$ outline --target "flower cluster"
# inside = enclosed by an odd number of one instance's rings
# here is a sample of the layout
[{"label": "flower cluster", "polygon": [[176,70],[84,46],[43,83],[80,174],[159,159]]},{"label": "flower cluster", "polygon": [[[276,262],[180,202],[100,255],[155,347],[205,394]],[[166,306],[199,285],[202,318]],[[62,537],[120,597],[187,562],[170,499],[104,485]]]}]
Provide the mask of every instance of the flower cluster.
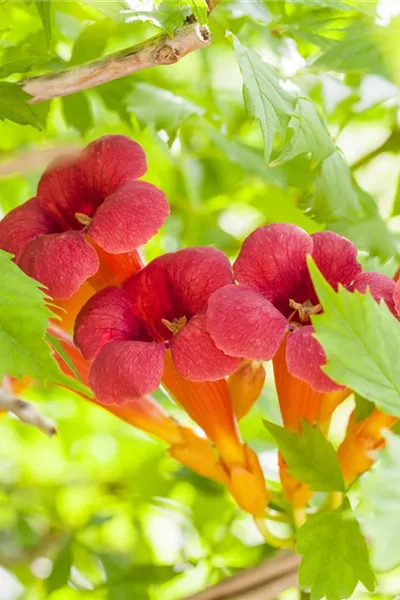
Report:
[{"label": "flower cluster", "polygon": [[[351,392],[333,381],[320,369],[326,362],[325,352],[314,336],[310,318],[322,310],[307,268],[307,256],[311,255],[327,281],[336,290],[340,284],[350,291],[370,292],[376,301],[384,300],[395,315],[400,308],[400,288],[391,279],[377,273],[363,273],[353,244],[335,233],[324,232],[311,235],[291,224],[274,224],[256,229],[245,241],[233,266],[221,251],[208,247],[189,248],[166,254],[145,265],[137,249],[157,232],[170,212],[164,193],[149,183],[138,180],[147,171],[144,151],[138,144],[123,136],[107,136],[92,143],[78,155],[57,161],[46,170],[39,183],[36,197],[10,212],[0,223],[0,247],[12,253],[21,269],[45,286],[54,304],[68,313],[58,324],[60,341],[82,378],[91,387],[96,401],[123,419],[167,442],[172,456],[206,476],[225,483],[243,509],[260,518],[269,500],[257,455],[241,439],[237,422],[248,412],[261,393],[265,377],[263,362],[272,360],[276,386],[284,427],[294,432],[301,433],[301,419],[318,424],[325,431],[335,407]],[[349,480],[364,468],[362,459],[354,470],[349,468],[354,448],[359,448],[365,459],[367,448],[360,441],[365,431],[373,431],[374,447],[382,443],[381,429],[390,422],[379,413],[363,427],[353,427],[338,453],[344,473]],[[162,384],[202,430],[200,434],[175,422],[150,395]],[[280,455],[281,480],[286,495],[295,506],[305,506],[312,492],[290,475]],[[69,366],[58,356],[61,367],[68,372]]]}]

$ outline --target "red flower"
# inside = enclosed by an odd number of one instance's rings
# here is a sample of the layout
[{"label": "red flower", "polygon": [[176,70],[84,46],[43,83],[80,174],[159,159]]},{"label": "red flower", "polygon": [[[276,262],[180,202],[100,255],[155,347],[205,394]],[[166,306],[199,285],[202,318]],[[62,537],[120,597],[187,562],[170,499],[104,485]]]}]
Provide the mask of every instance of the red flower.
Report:
[{"label": "red flower", "polygon": [[361,273],[361,266],[357,261],[357,251],[351,242],[332,232],[323,232],[311,235],[291,224],[273,224],[257,229],[247,238],[234,265],[234,274],[240,285],[231,285],[217,291],[210,299],[207,311],[206,324],[207,329],[219,349],[228,355],[249,359],[270,360],[275,354],[286,337],[286,364],[290,374],[309,383],[314,390],[321,393],[344,389],[332,381],[320,368],[326,363],[326,355],[321,345],[313,336],[313,328],[310,323],[310,316],[321,310],[307,267],[306,256],[311,255],[324,276],[334,289],[341,285],[352,291],[365,292],[368,288],[376,300],[384,299],[391,310],[395,311],[393,298],[394,282],[386,276],[376,273]]},{"label": "red flower", "polygon": [[210,296],[219,288],[233,282],[233,275],[229,261],[222,252],[212,248],[190,248],[159,257],[126,281],[122,289],[114,287],[104,289],[89,300],[78,316],[75,329],[75,341],[86,359],[94,359],[90,369],[89,382],[98,400],[105,404],[123,404],[129,399],[138,398],[159,388],[163,373],[166,350],[170,349],[176,369],[181,376],[195,381],[216,380],[235,370],[240,365],[241,359],[228,356],[218,350],[205,329],[205,309]]},{"label": "red flower", "polygon": [[146,172],[146,158],[141,146],[127,137],[116,135],[101,138],[91,143],[79,155],[56,161],[45,171],[38,185],[37,196],[9,213],[0,223],[0,247],[14,254],[16,262],[27,274],[36,279],[48,288],[49,294],[55,298],[70,298],[84,282],[98,272],[103,258],[107,261],[107,255],[126,253],[136,249],[150,239],[164,223],[169,211],[164,193],[149,183],[136,180]]}]

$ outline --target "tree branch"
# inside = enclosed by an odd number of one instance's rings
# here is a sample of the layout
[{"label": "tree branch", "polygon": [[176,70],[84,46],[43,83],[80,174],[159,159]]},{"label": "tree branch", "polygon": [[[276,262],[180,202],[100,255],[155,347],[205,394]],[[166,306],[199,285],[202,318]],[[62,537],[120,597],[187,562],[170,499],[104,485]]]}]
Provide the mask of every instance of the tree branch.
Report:
[{"label": "tree branch", "polygon": [[0,410],[13,413],[16,416],[23,422],[37,428],[49,436],[55,435],[57,431],[55,423],[50,418],[43,416],[36,406],[30,403],[0,389]]},{"label": "tree branch", "polygon": [[298,585],[297,573],[299,562],[299,558],[294,552],[282,553],[265,561],[256,567],[248,569],[214,586],[188,598],[185,600],[273,600],[277,595],[290,588]]},{"label": "tree branch", "polygon": [[134,72],[156,66],[173,64],[189,53],[210,44],[212,38],[209,29],[196,23],[190,23],[177,28],[173,40],[166,35],[157,36],[140,44],[106,56],[100,59],[45,75],[27,79],[21,82],[22,89],[32,96],[28,103],[36,103],[57,97],[64,96],[120,78]]}]

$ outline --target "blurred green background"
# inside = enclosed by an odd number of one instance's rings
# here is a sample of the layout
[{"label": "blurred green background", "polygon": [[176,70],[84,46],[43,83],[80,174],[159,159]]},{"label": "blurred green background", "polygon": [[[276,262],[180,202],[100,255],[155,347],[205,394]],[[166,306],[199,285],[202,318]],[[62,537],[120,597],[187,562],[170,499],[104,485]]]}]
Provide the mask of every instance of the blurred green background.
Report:
[{"label": "blurred green background", "polygon": [[[359,248],[367,268],[394,274],[400,230],[400,142],[398,80],[400,53],[395,42],[399,29],[399,1],[346,2],[315,0],[279,2],[226,2],[216,8],[209,21],[214,43],[173,66],[154,68],[91,90],[37,105],[12,120],[0,120],[0,206],[3,213],[33,196],[41,173],[51,154],[70,146],[80,147],[103,134],[126,133],[144,146],[150,167],[144,178],[166,191],[173,213],[161,231],[145,248],[146,259],[185,246],[213,244],[233,258],[245,236],[258,225],[281,221],[296,223],[311,233],[328,227],[350,237]],[[97,407],[58,388],[36,386],[27,393],[58,424],[59,435],[51,440],[7,415],[0,422],[0,600],[76,600],[176,600],[272,554],[272,549],[265,545],[250,518],[239,511],[221,487],[192,473],[168,457],[164,447]],[[158,2],[157,14],[152,2],[51,2],[51,27],[46,28],[34,2],[0,2],[0,78],[7,82],[87,61],[137,43],[165,30],[170,34],[191,12],[182,2]],[[242,93],[242,78],[226,31],[231,32],[278,69],[285,89],[311,98],[345,159],[317,164],[305,154],[276,167],[264,166],[260,126],[247,112]],[[264,395],[241,426],[244,439],[259,453],[269,481],[277,481],[276,451],[260,419],[280,420],[270,372]],[[392,598],[400,588],[400,573],[382,576],[375,597]],[[335,419],[334,436],[339,440],[353,400],[347,402]],[[184,422],[186,417],[159,391],[157,398]],[[350,218],[348,209],[355,202],[362,207],[362,219]],[[272,158],[276,158],[291,136],[276,140]],[[0,100],[0,118],[10,117],[10,106],[3,108]]]}]

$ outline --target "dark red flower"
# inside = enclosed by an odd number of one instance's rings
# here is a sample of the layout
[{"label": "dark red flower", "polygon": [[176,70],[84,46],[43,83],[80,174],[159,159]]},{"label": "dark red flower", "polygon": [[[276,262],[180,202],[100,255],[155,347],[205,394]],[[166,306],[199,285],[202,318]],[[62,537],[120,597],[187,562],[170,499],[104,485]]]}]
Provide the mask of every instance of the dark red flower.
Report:
[{"label": "dark red flower", "polygon": [[290,374],[309,383],[316,392],[328,393],[342,388],[332,381],[320,368],[326,363],[326,356],[322,347],[313,336],[310,316],[321,310],[307,267],[306,256],[311,255],[324,276],[334,289],[341,285],[352,291],[365,293],[368,288],[376,300],[384,299],[391,310],[395,310],[393,298],[394,282],[386,276],[376,273],[362,273],[357,258],[357,250],[350,241],[332,232],[322,232],[310,236],[303,230],[291,224],[273,224],[257,229],[247,238],[234,265],[234,273],[239,285],[231,285],[215,292],[209,300],[206,318],[206,328],[219,349],[228,355],[251,359],[267,360],[273,357],[287,334],[286,353],[287,368]]},{"label": "dark red flower", "polygon": [[98,400],[105,404],[122,404],[131,398],[139,397],[158,388],[163,374],[165,354],[169,348],[176,368],[181,376],[195,381],[216,380],[236,370],[242,360],[227,355],[218,350],[205,328],[205,317],[204,310],[210,297],[217,289],[233,282],[233,274],[229,261],[222,252],[212,248],[189,248],[159,257],[126,281],[122,289],[113,287],[103,290],[90,299],[79,314],[75,329],[75,341],[86,359],[93,359],[90,371],[89,381]]},{"label": "dark red flower", "polygon": [[107,254],[122,254],[136,249],[150,239],[162,225],[169,213],[168,203],[162,191],[149,183],[136,180],[146,172],[146,160],[144,152],[140,145],[125,136],[111,135],[98,139],[90,144],[77,156],[59,159],[46,170],[39,183],[36,197],[10,212],[0,223],[0,247],[14,254],[16,262],[26,273],[39,281],[48,288],[49,294],[55,298],[70,298],[84,282],[98,272],[102,258]]}]

